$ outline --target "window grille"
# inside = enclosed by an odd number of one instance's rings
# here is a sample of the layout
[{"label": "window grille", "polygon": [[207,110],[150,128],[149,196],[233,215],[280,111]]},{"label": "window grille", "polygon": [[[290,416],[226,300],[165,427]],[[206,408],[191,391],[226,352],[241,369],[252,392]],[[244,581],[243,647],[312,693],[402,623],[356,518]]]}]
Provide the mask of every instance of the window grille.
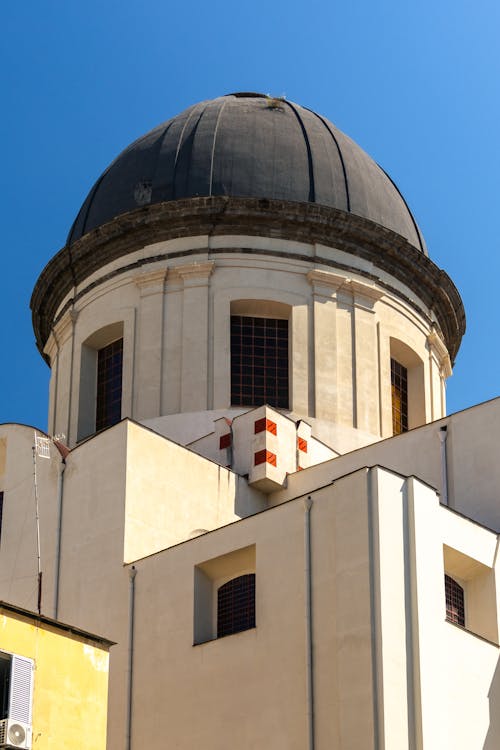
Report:
[{"label": "window grille", "polygon": [[408,431],[408,370],[396,360],[391,357],[391,379],[392,401],[392,414],[393,434],[397,435],[402,433]]},{"label": "window grille", "polygon": [[218,589],[217,596],[217,634],[218,638],[249,629],[255,627],[255,573],[240,576],[229,581]]},{"label": "window grille", "polygon": [[446,620],[452,623],[465,626],[464,589],[452,578],[448,575],[445,574],[446,617]]},{"label": "window grille", "polygon": [[123,349],[123,339],[118,339],[98,351],[97,364],[97,388],[96,411],[96,431],[109,427],[121,420],[122,381]]},{"label": "window grille", "polygon": [[239,316],[231,316],[231,404],[238,406],[257,406],[265,404],[280,408],[289,409],[288,320]]}]

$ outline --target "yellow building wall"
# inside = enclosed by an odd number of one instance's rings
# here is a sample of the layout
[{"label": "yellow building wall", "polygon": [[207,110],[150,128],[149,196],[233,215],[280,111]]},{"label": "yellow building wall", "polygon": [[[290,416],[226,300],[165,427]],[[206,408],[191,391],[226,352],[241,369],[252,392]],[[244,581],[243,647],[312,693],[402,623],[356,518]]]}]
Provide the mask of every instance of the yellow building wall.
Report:
[{"label": "yellow building wall", "polygon": [[4,611],[0,610],[0,650],[31,658],[35,664],[33,684],[33,722],[32,746],[34,750],[105,750],[106,740],[108,671],[109,654],[107,650],[88,639],[62,631],[55,627]]}]

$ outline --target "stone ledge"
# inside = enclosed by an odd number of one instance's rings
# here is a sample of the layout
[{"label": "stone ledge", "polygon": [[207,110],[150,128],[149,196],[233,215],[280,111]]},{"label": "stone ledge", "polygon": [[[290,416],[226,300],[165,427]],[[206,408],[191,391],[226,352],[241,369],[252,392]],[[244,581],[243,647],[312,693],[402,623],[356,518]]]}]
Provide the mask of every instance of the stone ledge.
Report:
[{"label": "stone ledge", "polygon": [[[56,312],[65,296],[77,285],[108,263],[150,244],[181,237],[205,235],[246,235],[285,239],[331,246],[369,261],[411,289],[435,316],[453,362],[465,329],[465,314],[460,296],[449,276],[420,251],[401,236],[371,221],[340,210],[315,204],[251,198],[210,197],[186,199],[144,207],[118,217],[84,236],[72,245],[64,247],[47,265],[39,277],[31,299],[33,322],[38,347],[42,352],[53,325]],[[315,256],[306,260],[321,264],[325,260]],[[181,255],[189,256],[192,251],[185,251]]]}]

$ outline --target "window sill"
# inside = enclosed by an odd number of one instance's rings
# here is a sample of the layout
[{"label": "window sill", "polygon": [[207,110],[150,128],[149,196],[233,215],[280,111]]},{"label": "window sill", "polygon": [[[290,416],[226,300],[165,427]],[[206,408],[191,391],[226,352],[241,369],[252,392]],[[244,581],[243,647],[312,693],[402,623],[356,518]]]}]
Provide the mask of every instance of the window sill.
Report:
[{"label": "window sill", "polygon": [[480,640],[489,644],[497,648],[500,648],[500,644],[485,637],[473,631],[468,628],[457,623],[452,622],[445,618],[445,623]]},{"label": "window sill", "polygon": [[257,628],[255,626],[253,627],[223,636],[219,637],[214,637],[203,641],[193,642],[193,647],[196,647],[216,642],[223,641],[234,636],[243,635],[244,633],[255,632]]}]

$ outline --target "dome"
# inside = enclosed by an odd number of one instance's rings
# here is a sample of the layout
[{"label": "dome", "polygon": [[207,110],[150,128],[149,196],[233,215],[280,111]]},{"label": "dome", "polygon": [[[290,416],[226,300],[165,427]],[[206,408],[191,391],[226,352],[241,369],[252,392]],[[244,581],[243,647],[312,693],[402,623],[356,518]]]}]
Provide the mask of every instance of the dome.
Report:
[{"label": "dome", "polygon": [[425,245],[416,223],[403,197],[388,175],[363,150],[325,118],[310,110],[288,101],[253,93],[236,93],[196,104],[152,130],[125,149],[96,182],[84,203],[68,236],[68,245],[116,217],[143,206],[189,198],[219,196],[274,199],[327,206],[367,219],[399,234],[420,251],[426,253]]}]

